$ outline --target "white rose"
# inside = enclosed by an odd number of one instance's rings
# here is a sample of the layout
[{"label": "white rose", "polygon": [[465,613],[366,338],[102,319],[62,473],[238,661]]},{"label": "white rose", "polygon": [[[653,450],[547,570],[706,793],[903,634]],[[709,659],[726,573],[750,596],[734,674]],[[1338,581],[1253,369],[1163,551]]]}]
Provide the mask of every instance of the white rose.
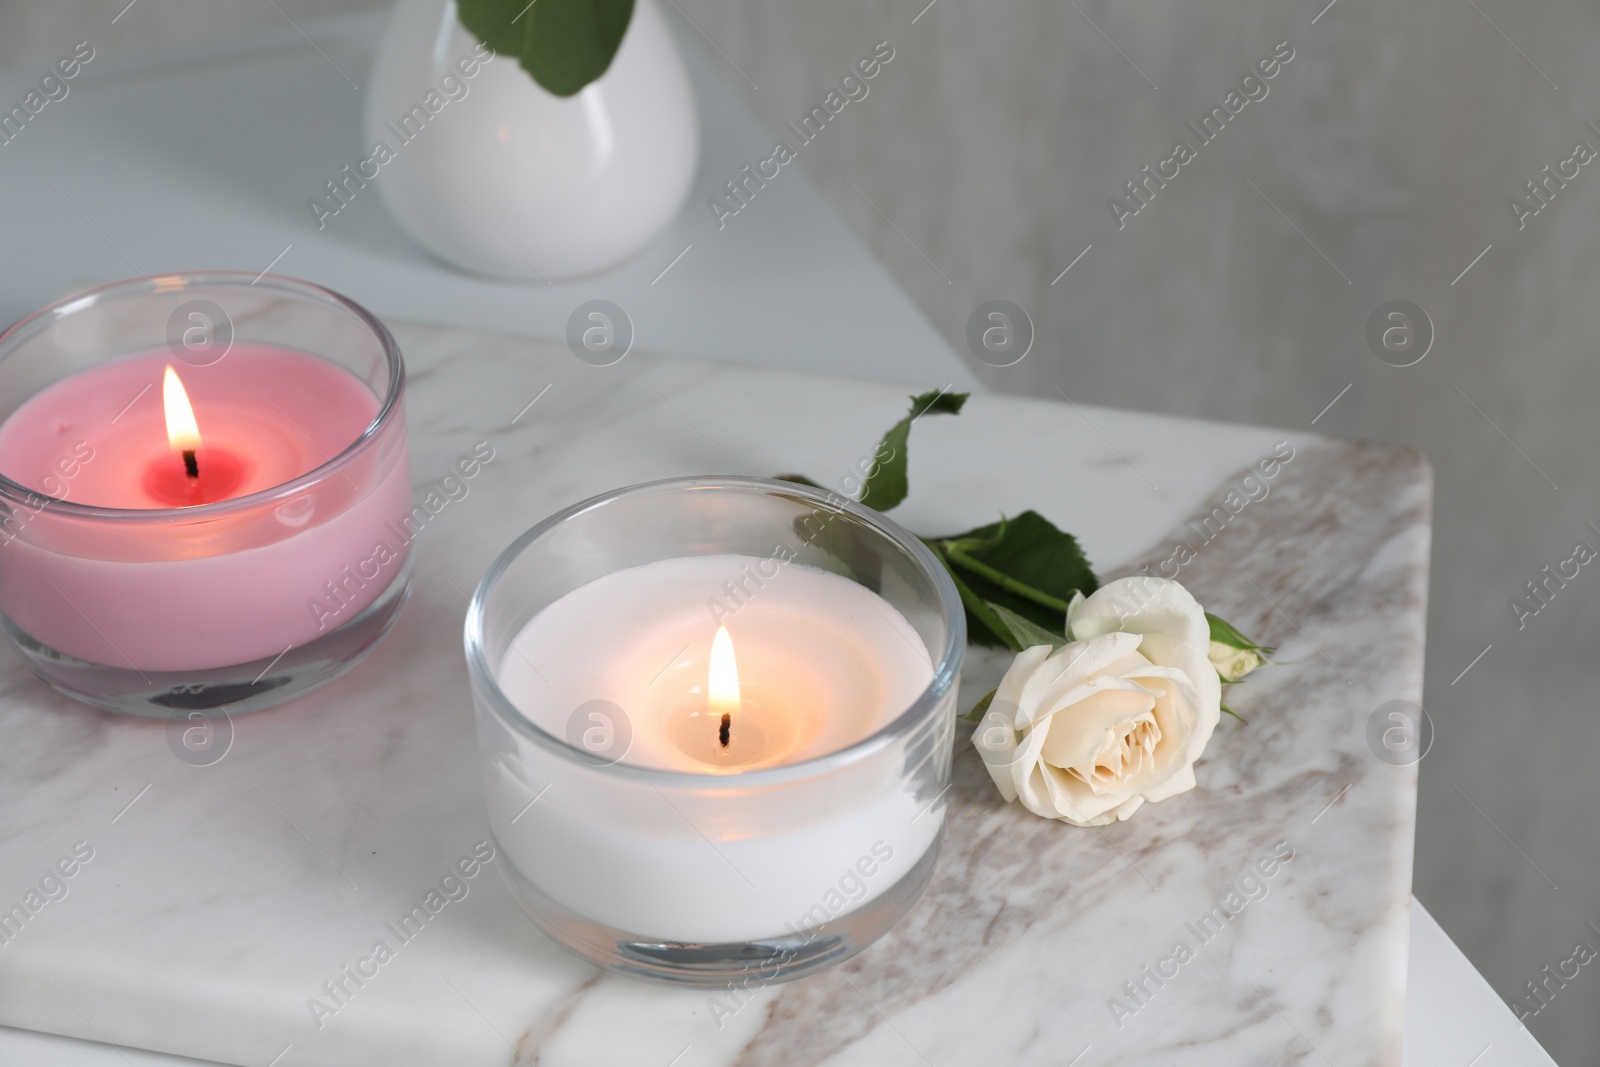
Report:
[{"label": "white rose", "polygon": [[1068,614],[1068,643],[1055,652],[1046,644],[1023,650],[1006,673],[972,739],[1002,794],[1037,814],[1087,827],[1129,818],[1145,801],[1158,801],[1194,788],[1193,763],[1204,750],[1220,717],[1221,684],[1209,657],[1209,627],[1201,606],[1178,582],[1148,576],[1115,580],[1087,598],[1076,597]]}]

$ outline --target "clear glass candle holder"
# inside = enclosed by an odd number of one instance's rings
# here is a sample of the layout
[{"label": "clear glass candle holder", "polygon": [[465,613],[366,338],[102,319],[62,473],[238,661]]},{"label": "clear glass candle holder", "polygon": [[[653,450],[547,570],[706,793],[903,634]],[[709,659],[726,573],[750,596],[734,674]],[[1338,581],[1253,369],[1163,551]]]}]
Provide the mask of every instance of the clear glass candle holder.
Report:
[{"label": "clear glass candle holder", "polygon": [[[965,620],[955,585],[926,546],[891,520],[834,494],[788,482],[707,477],[669,480],[623,489],[568,508],[526,532],[493,563],[473,597],[464,630],[490,820],[504,873],[517,900],[545,934],[580,956],[611,970],[688,985],[765,984],[793,979],[848,958],[881,937],[915,902],[934,870],[944,824]],[[736,659],[737,685],[730,696],[726,677]]]},{"label": "clear glass candle holder", "polygon": [[[360,306],[323,288],[286,278],[224,272],[135,279],[86,292],[36,312],[0,335],[0,619],[33,670],[62,692],[101,708],[153,717],[198,717],[251,710],[287,700],[342,673],[375,644],[399,612],[409,587],[411,508],[400,352],[384,325]],[[175,428],[171,379],[196,426]]]}]

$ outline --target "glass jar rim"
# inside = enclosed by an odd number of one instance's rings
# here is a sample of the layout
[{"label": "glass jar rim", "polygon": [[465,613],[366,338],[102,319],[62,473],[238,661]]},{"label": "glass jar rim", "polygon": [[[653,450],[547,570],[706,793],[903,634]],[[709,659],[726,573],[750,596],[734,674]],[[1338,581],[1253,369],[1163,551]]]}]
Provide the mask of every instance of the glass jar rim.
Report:
[{"label": "glass jar rim", "polygon": [[[489,701],[498,717],[546,750],[590,770],[641,782],[718,791],[774,785],[816,777],[860,762],[913,731],[936,713],[957,679],[966,641],[966,613],[952,579],[921,539],[881,513],[832,492],[793,482],[749,477],[687,476],[646,482],[599,494],[556,512],[517,537],[491,564],[471,597],[463,629],[469,676],[475,689]],[[845,747],[802,761],[733,774],[714,774],[635,766],[621,762],[596,766],[584,752],[534,723],[506,696],[487,660],[484,630],[487,597],[513,562],[530,546],[571,519],[620,500],[683,490],[741,490],[783,495],[850,515],[912,557],[934,590],[947,626],[944,647],[938,650],[931,681],[903,712],[868,736]]]},{"label": "glass jar rim", "polygon": [[210,518],[268,505],[337,474],[356,456],[367,449],[400,410],[405,384],[405,369],[397,342],[383,323],[363,306],[331,289],[289,276],[241,271],[216,270],[171,273],[118,281],[77,292],[36,310],[0,332],[0,361],[18,345],[33,336],[47,323],[112,298],[149,293],[172,293],[198,286],[257,286],[332,304],[352,314],[378,340],[389,375],[388,387],[372,420],[344,449],[305,473],[281,484],[246,495],[193,506],[145,509],[104,507],[76,502],[33,490],[0,473],[0,498],[34,508],[41,499],[54,513],[92,519],[167,522],[180,517],[186,519]]}]

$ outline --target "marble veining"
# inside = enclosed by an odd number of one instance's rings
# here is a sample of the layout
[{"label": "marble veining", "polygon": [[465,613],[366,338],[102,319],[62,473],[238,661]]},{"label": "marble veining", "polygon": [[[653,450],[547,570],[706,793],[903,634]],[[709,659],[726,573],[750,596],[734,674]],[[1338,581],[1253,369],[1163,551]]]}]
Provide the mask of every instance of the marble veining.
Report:
[{"label": "marble veining", "polygon": [[[1431,483],[1425,462],[1407,450],[1290,436],[1296,458],[1183,567],[1181,577],[1209,607],[1280,648],[1277,665],[1228,695],[1248,726],[1225,718],[1198,768],[1199,788],[1098,831],[1045,822],[999,800],[960,731],[943,857],[928,892],[904,923],[865,955],[812,979],[728,998],[715,1023],[706,996],[604,976],[545,941],[517,911],[491,862],[455,900],[317,1025],[308,1007],[405,912],[487,833],[459,635],[467,596],[486,564],[512,536],[558,507],[619,484],[685,473],[802,471],[833,485],[904,409],[906,389],[633,354],[612,369],[583,366],[563,346],[441,328],[396,327],[409,363],[414,488],[420,496],[480,441],[495,455],[420,536],[414,597],[384,645],[346,677],[294,705],[234,719],[228,755],[202,768],[176,758],[165,726],[99,714],[48,692],[12,654],[0,662],[1,903],[10,905],[79,840],[95,851],[55,900],[0,948],[0,1023],[249,1065],[500,1064],[580,1065],[1025,1064],[1400,1063],[1416,774],[1368,751],[1367,718],[1387,699],[1420,700]],[[979,396],[958,419],[922,419],[912,443],[912,495],[899,518],[925,533],[957,529],[1032,505],[1077,534],[1107,575],[1167,559],[1186,519],[1210,511],[1229,483],[1285,436],[1265,430]],[[1005,660],[974,649],[962,684],[966,701],[992,686]],[[1194,929],[1238,885],[1251,890],[1232,918]],[[1246,884],[1240,873],[1276,849],[1293,857]]]}]

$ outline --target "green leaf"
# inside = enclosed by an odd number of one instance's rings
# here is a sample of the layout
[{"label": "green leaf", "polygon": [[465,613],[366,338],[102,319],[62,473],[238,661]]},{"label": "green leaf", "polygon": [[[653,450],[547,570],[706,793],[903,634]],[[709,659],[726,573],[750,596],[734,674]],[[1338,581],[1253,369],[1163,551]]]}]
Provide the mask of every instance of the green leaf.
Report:
[{"label": "green leaf", "polygon": [[942,547],[947,550],[968,553],[995,546],[1005,535],[1009,521],[1003,515],[1000,522],[988,527],[981,528],[982,531],[993,531],[983,536],[970,536],[981,531],[972,531],[968,534],[942,540]]},{"label": "green leaf", "polygon": [[961,721],[976,723],[982,720],[997,693],[997,689],[993,689],[979,699],[967,713],[959,717]]},{"label": "green leaf", "polygon": [[961,574],[952,568],[948,559],[941,553],[935,553],[948,572],[964,606],[968,624],[968,643],[976,643],[992,647],[1005,647],[1015,652],[1022,652],[1022,647],[1008,628],[994,612],[991,606],[975,593],[962,578]]},{"label": "green leaf", "polygon": [[[1008,628],[1013,636],[1023,649],[1041,645],[1048,645],[1057,650],[1066,644],[1066,639],[1063,633],[1058,633],[1040,626],[1029,619],[1000,604],[990,602],[988,606]],[[1064,631],[1065,620],[1063,615],[1062,623]]]},{"label": "green leaf", "polygon": [[[1000,605],[1052,634],[1065,625],[1061,610],[1020,594],[985,576],[962,566],[960,558],[976,561],[1006,577],[1010,583],[1023,585],[1057,603],[1069,602],[1074,592],[1092,593],[1099,584],[1075,537],[1060,530],[1036,512],[1026,511],[1012,518],[963,533],[929,541],[948,562],[961,569],[961,577],[975,595],[988,605]],[[967,603],[970,641],[992,647],[1011,645],[1011,634],[992,635],[992,628],[976,617],[971,602]],[[954,562],[944,552],[952,545],[959,549]]]},{"label": "green leaf", "polygon": [[1238,649],[1261,652],[1267,654],[1274,652],[1275,648],[1258,644],[1244,635],[1229,623],[1217,616],[1207,612],[1206,616],[1210,630],[1210,640]]},{"label": "green leaf", "polygon": [[950,393],[940,390],[925,393],[912,398],[910,413],[886,432],[875,455],[873,467],[867,475],[859,503],[879,511],[887,511],[899,505],[908,494],[907,459],[908,438],[912,424],[923,415],[931,413],[959,414],[970,394]]},{"label": "green leaf", "polygon": [[458,0],[458,11],[461,24],[499,55],[521,56],[528,24],[526,14],[520,20],[516,19],[525,5],[525,0]]},{"label": "green leaf", "polygon": [[572,96],[602,76],[611,64],[631,20],[635,0],[492,0],[457,0],[461,24],[497,53],[517,57],[521,66],[545,89],[559,97]]},{"label": "green leaf", "polygon": [[1219,705],[1221,712],[1232,716],[1243,724],[1248,725],[1248,722],[1225,705]]},{"label": "green leaf", "polygon": [[943,547],[950,562],[973,574],[980,576],[1019,596],[1054,612],[1064,619],[1071,608],[1069,602],[1044,592],[976,558],[963,547],[983,543],[976,540],[970,540],[963,542],[948,542]]},{"label": "green leaf", "polygon": [[785,481],[799,484],[819,489],[825,488],[819,483],[803,475],[795,473],[785,473],[774,475],[775,480]]}]

